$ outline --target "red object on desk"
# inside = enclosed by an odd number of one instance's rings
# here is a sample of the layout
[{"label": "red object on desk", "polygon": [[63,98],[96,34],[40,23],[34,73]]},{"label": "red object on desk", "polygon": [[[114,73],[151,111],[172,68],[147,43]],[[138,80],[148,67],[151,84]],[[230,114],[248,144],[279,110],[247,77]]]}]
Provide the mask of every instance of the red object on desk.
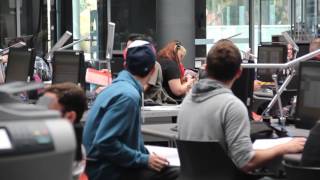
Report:
[{"label": "red object on desk", "polygon": [[99,85],[104,86],[108,86],[112,81],[112,76],[110,72],[111,71],[105,70],[98,70],[91,68],[87,68],[86,74],[86,78],[85,78],[87,83],[90,83]]}]

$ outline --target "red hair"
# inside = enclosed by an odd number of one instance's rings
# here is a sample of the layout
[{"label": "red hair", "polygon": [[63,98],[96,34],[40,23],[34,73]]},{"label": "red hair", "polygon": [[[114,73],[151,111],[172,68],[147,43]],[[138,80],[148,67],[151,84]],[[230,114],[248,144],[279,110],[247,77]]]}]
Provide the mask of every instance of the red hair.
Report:
[{"label": "red hair", "polygon": [[178,56],[178,52],[182,47],[180,42],[178,41],[172,41],[165,45],[165,47],[160,50],[157,55],[157,59],[164,59],[171,60],[175,61],[178,65],[180,72],[180,80],[183,81],[184,75],[184,68],[183,64],[179,61]]}]

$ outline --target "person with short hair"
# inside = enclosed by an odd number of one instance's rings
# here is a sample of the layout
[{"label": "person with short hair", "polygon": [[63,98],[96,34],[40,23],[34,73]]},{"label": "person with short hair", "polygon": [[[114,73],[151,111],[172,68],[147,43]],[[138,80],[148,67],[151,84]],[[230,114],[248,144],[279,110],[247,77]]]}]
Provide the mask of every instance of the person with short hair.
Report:
[{"label": "person with short hair", "polygon": [[162,85],[170,97],[171,97],[177,101],[180,102],[186,94],[191,88],[191,87],[195,80],[194,78],[189,76],[185,77],[184,74],[185,71],[182,62],[185,56],[187,51],[186,50],[183,46],[181,42],[177,41],[171,41],[162,48],[158,53],[158,59],[157,59],[161,66],[163,78],[163,82]]},{"label": "person with short hair", "polygon": [[126,70],[121,71],[116,79],[105,89],[98,95],[88,115],[84,129],[83,140],[87,153],[87,164],[86,171],[90,180],[110,180],[131,179],[135,180],[150,179],[156,179],[167,180],[176,179],[178,175],[178,169],[168,167],[168,161],[164,158],[153,153],[150,154],[144,146],[144,142],[141,130],[141,121],[142,123],[141,112],[143,87],[149,80],[154,70],[156,56],[151,44],[145,41],[137,40],[129,45],[126,56],[127,57],[125,66]]},{"label": "person with short hair", "polygon": [[296,138],[285,144],[279,145],[269,149],[263,150],[253,150],[250,135],[250,124],[246,106],[232,93],[231,88],[236,79],[240,77],[242,71],[241,66],[242,59],[238,48],[229,40],[224,39],[217,42],[210,50],[207,57],[207,62],[206,71],[209,77],[199,80],[193,87],[191,93],[186,96],[182,103],[180,111],[178,115],[178,138],[183,140],[200,141],[219,141],[222,146],[238,168],[246,172],[250,171],[283,154],[301,152],[304,146],[305,138]]},{"label": "person with short hair", "polygon": [[82,88],[75,84],[70,82],[54,84],[44,90],[43,95],[38,101],[38,104],[44,105],[45,104],[50,109],[56,110],[60,112],[62,117],[66,118],[66,119],[70,120],[70,122],[74,124],[79,123],[84,113],[87,109],[87,99],[85,93]]},{"label": "person with short hair", "polygon": [[[42,96],[38,99],[37,105],[46,107],[52,110],[56,110],[61,113],[61,117],[65,118],[73,124],[76,136],[77,145],[75,157],[75,160],[73,164],[73,168],[74,172],[81,173],[78,169],[84,169],[85,163],[84,158],[85,160],[85,154],[84,149],[81,144],[82,140],[82,134],[83,126],[80,122],[82,118],[84,113],[87,109],[87,99],[85,93],[82,88],[75,84],[70,82],[54,84],[45,89]],[[75,175],[73,179],[78,180],[80,175],[85,180],[86,174],[73,174]]]}]

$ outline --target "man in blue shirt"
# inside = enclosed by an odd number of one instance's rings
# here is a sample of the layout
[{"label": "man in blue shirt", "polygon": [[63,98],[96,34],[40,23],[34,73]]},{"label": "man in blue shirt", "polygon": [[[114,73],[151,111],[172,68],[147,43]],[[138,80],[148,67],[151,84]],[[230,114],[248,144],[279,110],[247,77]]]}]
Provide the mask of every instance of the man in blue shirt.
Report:
[{"label": "man in blue shirt", "polygon": [[90,111],[85,126],[83,136],[83,143],[87,152],[87,163],[86,172],[90,180],[94,180],[147,179],[177,179],[178,171],[172,168],[167,167],[168,161],[164,158],[154,154],[149,154],[144,145],[143,138],[141,132],[141,110],[142,100],[141,95],[143,91],[143,87],[148,81],[153,71],[156,57],[155,53],[150,44],[145,41],[137,40],[130,44],[127,51],[126,70],[122,71],[112,84],[99,94]]}]

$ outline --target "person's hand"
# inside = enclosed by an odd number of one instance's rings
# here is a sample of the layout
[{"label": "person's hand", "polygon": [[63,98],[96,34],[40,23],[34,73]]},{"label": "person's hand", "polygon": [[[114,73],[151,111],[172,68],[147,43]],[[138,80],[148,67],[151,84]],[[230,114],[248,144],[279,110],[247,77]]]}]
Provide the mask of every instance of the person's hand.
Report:
[{"label": "person's hand", "polygon": [[7,63],[8,61],[8,55],[4,55],[3,57],[2,55],[2,63]]},{"label": "person's hand", "polygon": [[291,153],[296,153],[303,152],[301,151],[305,148],[304,147],[306,140],[306,138],[293,138],[292,140],[285,144],[284,143],[286,149],[286,153],[290,154]]},{"label": "person's hand", "polygon": [[159,156],[154,153],[153,153],[149,155],[148,165],[150,169],[160,172],[163,168],[169,165],[169,162],[164,158]]}]

